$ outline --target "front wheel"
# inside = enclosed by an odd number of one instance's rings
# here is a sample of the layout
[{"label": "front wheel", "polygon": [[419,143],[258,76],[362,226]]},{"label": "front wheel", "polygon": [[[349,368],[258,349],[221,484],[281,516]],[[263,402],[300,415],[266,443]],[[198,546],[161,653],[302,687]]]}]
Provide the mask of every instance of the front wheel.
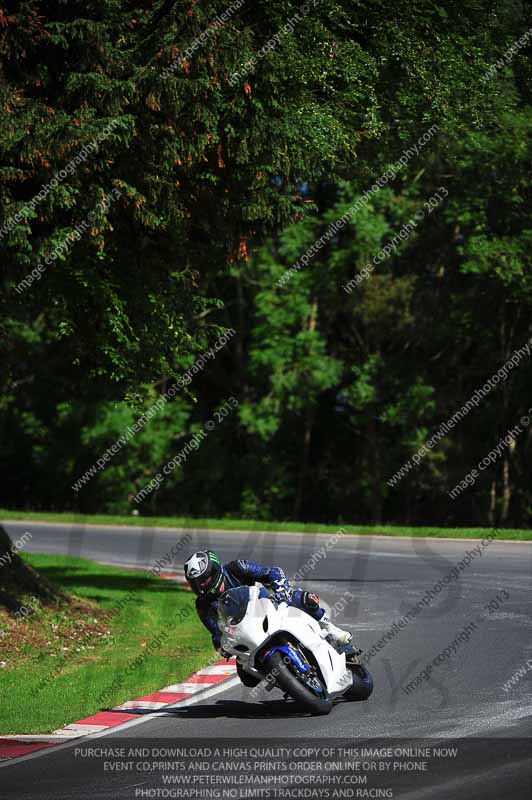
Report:
[{"label": "front wheel", "polygon": [[349,667],[352,673],[353,679],[353,685],[345,692],[344,697],[349,700],[354,701],[363,701],[368,699],[372,693],[373,689],[373,679],[367,668],[361,665],[354,665]]},{"label": "front wheel", "polygon": [[[273,652],[270,661],[271,666],[269,672],[270,680],[272,680],[295,701],[302,705],[311,715],[325,715],[331,712],[332,702],[325,687],[319,678],[314,675],[310,680],[303,675],[298,674],[294,665],[280,652]],[[309,686],[305,685],[304,681],[308,682]]]}]

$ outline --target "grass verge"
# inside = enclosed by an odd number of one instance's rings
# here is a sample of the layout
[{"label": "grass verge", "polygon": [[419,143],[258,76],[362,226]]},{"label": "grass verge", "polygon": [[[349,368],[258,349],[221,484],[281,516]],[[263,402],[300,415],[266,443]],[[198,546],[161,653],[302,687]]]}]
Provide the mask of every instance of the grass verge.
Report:
[{"label": "grass verge", "polygon": [[[119,515],[84,515],[66,512],[44,512],[16,511],[0,509],[0,521],[18,520],[58,522],[65,524],[90,524],[144,527],[167,527],[183,529],[212,529],[243,531],[295,532],[333,534],[338,531],[340,527],[348,533],[362,535],[380,535],[404,537],[460,538],[484,538],[485,534],[494,529],[473,527],[469,528],[420,527],[384,525],[378,526],[360,526],[343,523],[335,525],[289,522],[271,522],[241,519],[207,519],[183,517],[146,517]],[[522,529],[500,528],[497,533],[497,540],[511,540],[532,541],[532,530]]]},{"label": "grass verge", "polygon": [[47,733],[104,708],[114,706],[183,679],[212,660],[214,653],[209,635],[199,621],[194,610],[194,596],[176,584],[139,572],[103,566],[88,560],[56,555],[30,554],[24,559],[62,590],[73,596],[72,603],[63,605],[42,606],[29,597],[24,599],[25,605],[33,608],[35,613],[18,620],[5,611],[0,611],[0,673],[1,679],[0,734],[19,733]]}]

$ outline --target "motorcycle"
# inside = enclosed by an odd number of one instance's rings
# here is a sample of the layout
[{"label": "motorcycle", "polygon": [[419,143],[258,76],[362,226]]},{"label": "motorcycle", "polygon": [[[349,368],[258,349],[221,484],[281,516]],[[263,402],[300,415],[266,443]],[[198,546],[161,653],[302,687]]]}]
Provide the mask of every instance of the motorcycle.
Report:
[{"label": "motorcycle", "polygon": [[277,687],[313,715],[325,715],[331,711],[334,699],[341,697],[351,701],[367,700],[373,691],[373,682],[370,673],[358,660],[359,652],[349,645],[337,649],[317,621],[304,611],[294,607],[272,595],[264,586],[239,586],[227,591],[221,596],[218,606],[219,627],[222,633],[221,647],[224,652],[236,656],[240,677],[245,685],[252,686],[264,681],[267,691]]}]

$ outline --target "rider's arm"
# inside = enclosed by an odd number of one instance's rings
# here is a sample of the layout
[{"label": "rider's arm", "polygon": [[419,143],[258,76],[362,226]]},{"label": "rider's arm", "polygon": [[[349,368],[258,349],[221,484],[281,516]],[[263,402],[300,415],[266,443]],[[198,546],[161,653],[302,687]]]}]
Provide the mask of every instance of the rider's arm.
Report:
[{"label": "rider's arm", "polygon": [[243,583],[251,583],[258,581],[267,586],[278,583],[288,583],[284,571],[278,567],[269,567],[250,560],[241,559],[230,562],[227,566],[230,571],[237,579]]},{"label": "rider's arm", "polygon": [[216,650],[220,650],[221,632],[218,625],[216,612],[214,612],[210,604],[201,597],[196,598],[196,610],[202,622],[209,631],[211,633],[213,645]]},{"label": "rider's arm", "polygon": [[255,583],[255,581],[259,581],[273,592],[278,599],[290,600],[292,590],[283,570],[278,567],[269,567],[250,560],[239,559],[228,564],[227,568],[241,583],[250,585]]}]

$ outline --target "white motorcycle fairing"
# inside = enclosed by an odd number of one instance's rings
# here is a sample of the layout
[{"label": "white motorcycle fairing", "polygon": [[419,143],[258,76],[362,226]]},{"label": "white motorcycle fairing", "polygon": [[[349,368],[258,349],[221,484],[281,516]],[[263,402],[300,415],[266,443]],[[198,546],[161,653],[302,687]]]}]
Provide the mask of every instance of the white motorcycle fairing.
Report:
[{"label": "white motorcycle fairing", "polygon": [[254,662],[258,651],[264,652],[266,643],[284,633],[287,640],[299,644],[309,660],[315,661],[329,695],[342,694],[352,686],[353,680],[352,672],[346,667],[346,654],[338,652],[325,638],[326,634],[317,621],[304,611],[284,602],[277,603],[272,600],[264,588],[255,585],[249,587],[249,600],[246,613],[237,624],[225,624],[221,619],[219,623],[222,633],[221,645],[224,650],[237,656],[243,668],[256,678],[263,679],[266,675]]}]

